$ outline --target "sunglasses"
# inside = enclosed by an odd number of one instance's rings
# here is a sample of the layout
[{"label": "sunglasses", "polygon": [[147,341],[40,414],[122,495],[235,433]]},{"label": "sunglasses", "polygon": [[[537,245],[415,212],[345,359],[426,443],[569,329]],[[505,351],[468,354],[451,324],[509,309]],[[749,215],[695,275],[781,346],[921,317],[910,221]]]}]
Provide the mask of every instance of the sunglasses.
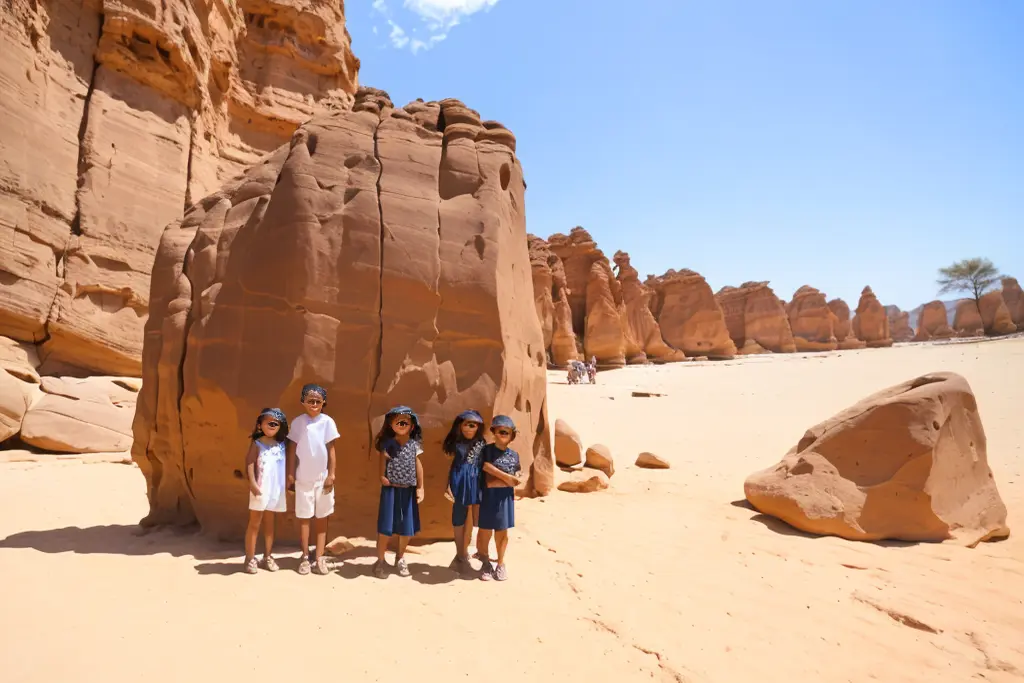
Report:
[{"label": "sunglasses", "polygon": [[305,403],[311,406],[316,406],[321,404],[324,402],[320,399],[310,398],[305,401]]},{"label": "sunglasses", "polygon": [[513,432],[511,430],[505,429],[495,429],[495,434],[502,436],[511,436]]},{"label": "sunglasses", "polygon": [[271,428],[275,428],[280,427],[280,423],[276,421],[270,421],[265,423],[266,426]]},{"label": "sunglasses", "polygon": [[407,420],[400,420],[393,423],[395,426],[404,427],[410,426],[411,424],[412,423]]}]

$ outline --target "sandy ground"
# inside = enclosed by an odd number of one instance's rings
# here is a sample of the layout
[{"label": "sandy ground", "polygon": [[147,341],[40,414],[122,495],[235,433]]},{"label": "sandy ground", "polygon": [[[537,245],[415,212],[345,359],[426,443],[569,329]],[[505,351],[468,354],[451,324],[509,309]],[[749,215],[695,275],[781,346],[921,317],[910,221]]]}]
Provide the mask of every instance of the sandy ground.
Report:
[{"label": "sandy ground", "polygon": [[[1024,339],[970,344],[901,347],[887,350],[747,358],[729,362],[626,369],[600,374],[598,386],[565,386],[563,373],[550,374],[552,416],[567,419],[588,443],[604,442],[618,459],[612,490],[586,495],[560,493],[520,503],[508,560],[511,581],[501,584],[458,579],[448,568],[453,546],[439,543],[410,558],[413,579],[372,580],[368,575],[373,553],[358,547],[335,576],[297,576],[292,558],[278,574],[240,575],[238,550],[168,531],[139,535],[135,522],[146,512],[142,476],[133,465],[24,463],[0,465],[0,657],[4,681],[105,681],[258,680],[542,680],[811,681],[1021,681],[1024,672]],[[952,545],[868,544],[802,535],[741,505],[743,477],[778,460],[808,427],[876,389],[934,369],[964,373],[976,392],[989,441],[989,457],[1016,535],[972,550]],[[631,463],[642,449],[659,453],[674,464],[669,471],[638,470]],[[630,398],[636,388],[667,394],[659,398]]]}]

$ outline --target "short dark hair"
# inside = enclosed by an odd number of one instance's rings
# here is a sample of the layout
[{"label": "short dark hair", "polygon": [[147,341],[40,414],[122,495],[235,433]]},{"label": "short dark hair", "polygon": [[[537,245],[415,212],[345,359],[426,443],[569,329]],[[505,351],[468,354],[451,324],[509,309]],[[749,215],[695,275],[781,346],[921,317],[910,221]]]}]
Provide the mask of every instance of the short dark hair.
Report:
[{"label": "short dark hair", "polygon": [[304,403],[309,393],[316,393],[320,395],[324,405],[326,405],[327,399],[327,391],[320,385],[313,383],[308,383],[303,386],[301,390],[300,402]]}]

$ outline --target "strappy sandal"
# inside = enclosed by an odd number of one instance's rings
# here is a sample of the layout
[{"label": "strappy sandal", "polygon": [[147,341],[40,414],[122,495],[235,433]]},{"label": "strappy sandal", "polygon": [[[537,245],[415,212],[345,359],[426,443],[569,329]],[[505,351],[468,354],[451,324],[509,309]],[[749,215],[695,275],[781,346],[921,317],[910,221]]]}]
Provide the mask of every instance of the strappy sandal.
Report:
[{"label": "strappy sandal", "polygon": [[303,575],[307,575],[311,572],[311,567],[308,558],[304,557],[300,560],[297,570],[298,574]]},{"label": "strappy sandal", "polygon": [[256,574],[258,571],[258,565],[257,561],[255,557],[249,559],[245,562],[244,569],[245,573],[250,574]]},{"label": "strappy sandal", "polygon": [[494,579],[498,581],[503,581],[507,580],[508,576],[506,568],[504,564],[498,564],[494,572]]},{"label": "strappy sandal", "polygon": [[326,557],[321,556],[321,557],[317,559],[315,564],[317,572],[321,575],[326,575],[330,573],[330,567],[327,561]]},{"label": "strappy sandal", "polygon": [[494,578],[493,571],[491,564],[489,560],[484,560],[483,564],[480,571],[480,579],[484,581],[489,581]]},{"label": "strappy sandal", "polygon": [[400,577],[406,577],[410,576],[410,571],[404,558],[402,558],[397,560],[396,564],[396,568],[397,572]]},{"label": "strappy sandal", "polygon": [[387,572],[383,562],[378,560],[373,566],[372,572],[374,577],[379,579],[383,579],[387,578]]},{"label": "strappy sandal", "polygon": [[266,570],[271,572],[275,572],[279,570],[279,566],[276,561],[272,556],[267,556],[265,555],[263,559],[263,563]]}]

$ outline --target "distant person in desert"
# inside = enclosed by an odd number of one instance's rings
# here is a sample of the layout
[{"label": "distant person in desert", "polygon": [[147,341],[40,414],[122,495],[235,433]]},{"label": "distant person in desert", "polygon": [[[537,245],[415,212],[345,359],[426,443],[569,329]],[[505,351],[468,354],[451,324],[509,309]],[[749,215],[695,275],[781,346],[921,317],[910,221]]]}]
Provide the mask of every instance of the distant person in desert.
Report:
[{"label": "distant person in desert", "polygon": [[[508,447],[518,433],[511,417],[497,414],[492,420],[490,428],[495,442],[484,447],[481,454],[484,477],[484,488],[481,499],[477,545],[478,554],[482,561],[480,579],[504,581],[508,578],[504,559],[508,543],[508,530],[514,527],[514,488],[520,484],[522,475],[518,453]],[[493,535],[497,551],[497,565],[492,567],[489,556],[489,546]]]},{"label": "distant person in desert", "polygon": [[317,384],[307,384],[302,388],[300,399],[305,412],[294,420],[288,435],[288,484],[295,489],[295,515],[300,525],[300,546],[303,551],[297,573],[305,575],[310,573],[309,546],[311,520],[315,517],[315,565],[318,573],[325,576],[330,570],[324,555],[329,518],[335,508],[334,491],[336,464],[335,441],[340,437],[335,421],[322,412],[326,404],[327,391]]},{"label": "distant person in desert", "polygon": [[383,579],[387,577],[386,552],[391,536],[398,536],[395,568],[399,576],[406,577],[410,574],[404,555],[409,541],[420,529],[418,504],[424,499],[422,453],[422,431],[415,413],[410,407],[396,406],[386,414],[381,428],[375,439],[375,448],[379,452],[381,488],[378,515],[377,560],[372,569],[374,577]]},{"label": "distant person in desert", "polygon": [[443,443],[443,451],[451,459],[446,496],[453,504],[452,513],[453,536],[456,547],[455,566],[460,573],[469,568],[469,548],[474,527],[478,521],[481,492],[481,453],[486,444],[483,433],[484,420],[476,410],[466,410],[456,417]]},{"label": "distant person in desert", "polygon": [[262,563],[269,572],[277,571],[279,567],[273,557],[275,514],[287,512],[286,481],[286,441],[288,433],[288,423],[285,415],[279,408],[265,408],[258,416],[246,457],[246,473],[249,486],[249,519],[245,535],[245,572],[253,575],[259,570],[255,555],[257,538],[262,524],[265,550]]}]

